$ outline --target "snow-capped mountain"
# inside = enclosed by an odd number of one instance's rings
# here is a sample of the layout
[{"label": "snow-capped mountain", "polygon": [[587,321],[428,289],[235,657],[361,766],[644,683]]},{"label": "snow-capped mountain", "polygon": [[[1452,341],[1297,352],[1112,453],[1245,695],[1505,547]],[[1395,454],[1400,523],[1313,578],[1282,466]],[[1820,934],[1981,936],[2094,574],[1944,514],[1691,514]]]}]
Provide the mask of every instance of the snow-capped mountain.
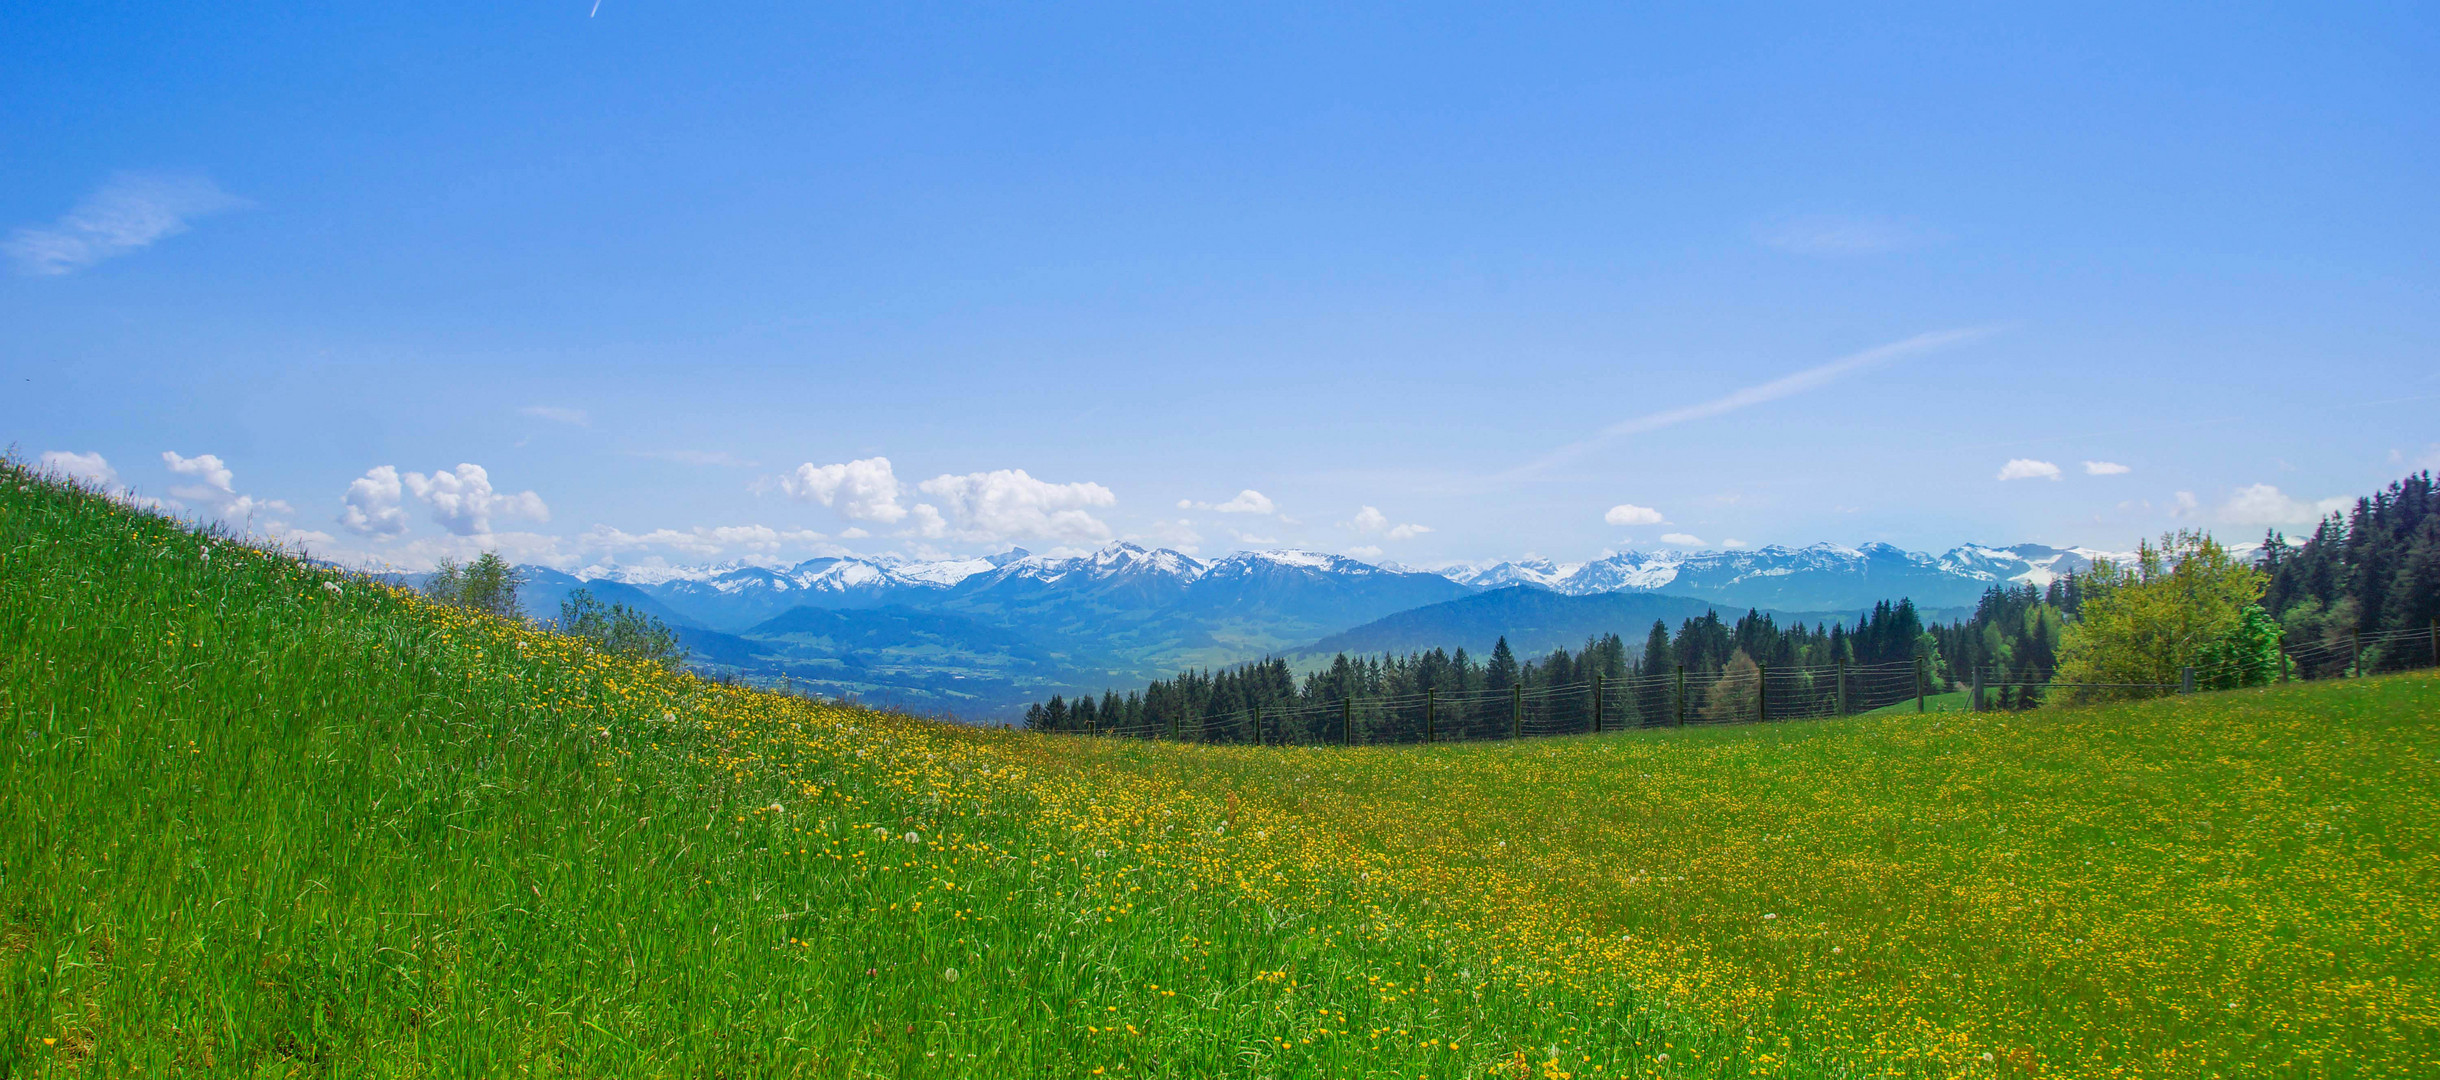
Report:
[{"label": "snow-capped mountain", "polygon": [[2115,555],[2092,548],[2059,548],[2030,544],[2008,546],[1966,545],[1936,556],[1877,543],[1854,547],[1821,543],[1798,548],[1771,546],[1749,550],[1626,552],[1575,565],[1532,560],[1454,566],[1441,571],[1452,580],[1480,589],[1525,584],[1579,596],[1619,592],[1651,592],[1702,598],[1730,605],[1772,607],[1782,610],[1839,610],[1905,596],[1930,609],[1972,605],[1991,584],[2044,585],[2067,573],[2088,571],[2094,559]]}]

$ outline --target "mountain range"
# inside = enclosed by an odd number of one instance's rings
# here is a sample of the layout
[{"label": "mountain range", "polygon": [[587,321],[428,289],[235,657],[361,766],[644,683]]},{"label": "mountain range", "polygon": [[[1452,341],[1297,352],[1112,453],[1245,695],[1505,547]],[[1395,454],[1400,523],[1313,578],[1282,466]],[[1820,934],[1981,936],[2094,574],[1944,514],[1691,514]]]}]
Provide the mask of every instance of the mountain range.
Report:
[{"label": "mountain range", "polygon": [[1573,565],[1527,559],[1424,570],[1307,551],[1245,551],[1205,561],[1176,551],[1121,543],[1071,558],[1014,551],[970,560],[914,561],[890,557],[823,557],[785,566],[591,567],[571,573],[531,566],[522,598],[530,616],[547,620],[575,588],[646,612],[676,627],[701,664],[712,671],[979,720],[997,720],[1049,693],[1131,686],[1189,667],[1216,667],[1254,658],[1460,646],[1480,651],[1503,634],[1522,652],[1580,643],[1587,634],[1615,632],[1637,643],[1655,617],[1674,622],[1707,609],[1761,609],[1808,621],[1849,619],[1878,601],[1911,598],[1932,617],[1970,607],[1992,584],[2044,584],[2110,553],[2084,548],[1967,545],[1935,556],[1880,544],[1694,552],[1620,553]]}]

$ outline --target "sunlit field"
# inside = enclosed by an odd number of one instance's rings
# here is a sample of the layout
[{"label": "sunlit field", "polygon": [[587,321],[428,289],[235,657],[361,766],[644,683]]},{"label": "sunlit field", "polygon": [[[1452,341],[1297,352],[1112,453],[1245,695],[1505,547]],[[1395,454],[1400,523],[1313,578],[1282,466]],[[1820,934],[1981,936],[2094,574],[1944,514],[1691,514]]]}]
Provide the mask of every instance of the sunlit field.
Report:
[{"label": "sunlit field", "polygon": [[571,639],[460,614],[362,580],[196,532],[9,468],[0,483],[0,1076],[1247,1076],[1280,1077],[2440,1076],[2439,680],[2428,673],[2019,714],[1934,713],[1503,743],[1353,749],[1213,747],[978,730],[727,687],[585,652]]}]

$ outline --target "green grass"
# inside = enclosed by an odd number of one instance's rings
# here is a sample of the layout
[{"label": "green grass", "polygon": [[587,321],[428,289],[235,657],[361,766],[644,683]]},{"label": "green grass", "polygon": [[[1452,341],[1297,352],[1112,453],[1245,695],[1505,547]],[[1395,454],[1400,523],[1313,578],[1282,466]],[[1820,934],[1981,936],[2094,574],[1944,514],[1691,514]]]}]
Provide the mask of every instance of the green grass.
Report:
[{"label": "green grass", "polygon": [[[1971,696],[1970,691],[1960,691],[1926,694],[1922,703],[1922,712],[1953,712],[1966,710]],[[1862,716],[1892,716],[1917,713],[1918,707],[1917,700],[1909,699],[1858,714]]]},{"label": "green grass", "polygon": [[2413,1076],[2440,1073],[2440,858],[2430,808],[2440,802],[2440,682],[2418,675],[2012,715],[1952,713],[1426,748],[1200,747],[975,731],[706,684],[583,653],[563,638],[479,620],[141,514],[13,470],[0,474],[0,892],[0,1076],[432,1076]]}]

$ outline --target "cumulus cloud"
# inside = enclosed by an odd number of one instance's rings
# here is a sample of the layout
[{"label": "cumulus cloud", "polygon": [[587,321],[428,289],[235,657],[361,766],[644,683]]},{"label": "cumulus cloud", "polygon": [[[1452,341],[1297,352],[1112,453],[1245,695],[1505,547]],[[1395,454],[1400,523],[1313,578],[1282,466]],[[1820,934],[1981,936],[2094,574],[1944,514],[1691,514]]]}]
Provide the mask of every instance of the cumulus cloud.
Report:
[{"label": "cumulus cloud", "polygon": [[2061,469],[2054,463],[2032,459],[2019,458],[2008,461],[1998,472],[1997,479],[2003,481],[2038,478],[2056,481],[2062,478]]},{"label": "cumulus cloud", "polygon": [[99,452],[78,453],[65,451],[47,451],[40,454],[39,461],[42,470],[107,491],[117,487],[120,477]]},{"label": "cumulus cloud", "polygon": [[1360,508],[1351,520],[1339,523],[1341,528],[1349,529],[1363,535],[1379,535],[1389,540],[1405,540],[1434,530],[1429,526],[1411,523],[1392,523],[1391,519],[1377,508],[1368,505]]},{"label": "cumulus cloud", "polygon": [[2252,525],[2293,525],[2310,524],[2331,513],[2344,511],[2353,505],[2354,499],[2341,496],[2309,501],[2289,496],[2271,484],[2255,484],[2238,489],[2216,512],[2217,518],[2225,523]]},{"label": "cumulus cloud", "polygon": [[338,520],[349,531],[365,536],[390,537],[404,533],[410,525],[403,506],[404,484],[395,466],[383,465],[367,471],[365,475],[352,481],[342,498],[343,508]]},{"label": "cumulus cloud", "polygon": [[[262,500],[234,491],[234,474],[217,455],[203,454],[189,458],[172,451],[164,451],[160,457],[172,473],[190,478],[197,482],[172,486],[171,495],[226,523],[244,525],[263,512],[292,513],[294,509],[282,500]],[[266,528],[285,529],[284,523],[267,523]]]},{"label": "cumulus cloud", "polygon": [[2094,476],[2117,475],[2125,474],[2131,471],[2130,467],[2118,463],[2103,461],[2087,460],[2083,462],[2084,472],[2088,475]]},{"label": "cumulus cloud", "polygon": [[2172,517],[2191,517],[2199,510],[2200,503],[2194,493],[2189,491],[2177,491],[2169,511]]},{"label": "cumulus cloud", "polygon": [[537,404],[523,407],[518,411],[524,415],[575,426],[589,426],[589,415],[585,410],[578,408]]},{"label": "cumulus cloud", "polygon": [[[917,489],[945,507],[946,522],[962,540],[997,543],[1021,538],[1100,544],[1114,536],[1107,524],[1089,513],[1088,509],[1115,505],[1116,495],[1105,486],[1090,482],[1058,483],[1036,479],[1020,468],[962,474],[945,474],[922,482]],[[917,532],[940,520],[936,512]]]},{"label": "cumulus cloud", "polygon": [[1701,546],[1704,542],[1700,538],[1690,534],[1678,532],[1673,532],[1661,535],[1661,540],[1665,543],[1680,546]]},{"label": "cumulus cloud", "polygon": [[896,524],[911,512],[898,502],[902,489],[888,458],[878,456],[844,463],[816,466],[808,461],[780,481],[782,488],[792,497],[834,507],[851,520]]},{"label": "cumulus cloud", "polygon": [[38,276],[66,275],[189,230],[192,219],[247,205],[203,177],[129,172],[117,174],[49,226],[18,228],[0,247],[22,273]]},{"label": "cumulus cloud", "polygon": [[441,470],[433,474],[407,473],[402,478],[403,486],[430,507],[432,520],[460,537],[492,534],[492,519],[496,516],[548,522],[549,510],[539,495],[531,490],[509,494],[494,489],[483,466],[463,462],[454,470]]},{"label": "cumulus cloud", "polygon": [[1227,514],[1244,514],[1271,515],[1278,512],[1272,499],[1253,489],[1244,489],[1230,500],[1217,504],[1180,500],[1177,504],[1178,509],[1192,509],[1210,511]]},{"label": "cumulus cloud", "polygon": [[1617,526],[1625,526],[1659,524],[1665,520],[1663,516],[1657,509],[1630,504],[1620,504],[1609,509],[1604,516],[1604,522]]}]

